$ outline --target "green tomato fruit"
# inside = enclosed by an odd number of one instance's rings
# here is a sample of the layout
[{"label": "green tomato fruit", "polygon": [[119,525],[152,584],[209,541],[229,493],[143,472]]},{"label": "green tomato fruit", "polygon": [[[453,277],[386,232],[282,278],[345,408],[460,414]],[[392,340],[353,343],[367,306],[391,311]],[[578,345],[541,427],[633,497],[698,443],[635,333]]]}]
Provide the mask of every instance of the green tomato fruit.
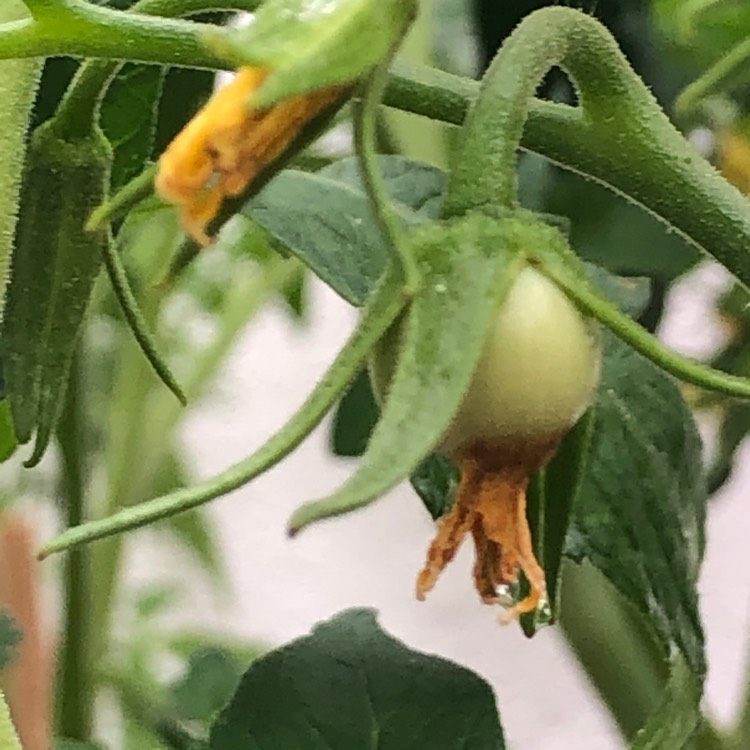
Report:
[{"label": "green tomato fruit", "polygon": [[[599,378],[601,362],[601,348],[598,327],[592,320],[586,318],[554,283],[532,266],[526,266],[520,273],[500,307],[489,331],[469,388],[438,448],[442,452],[453,455],[472,444],[507,446],[522,444],[548,443],[563,436],[585,411],[592,400]],[[371,361],[370,372],[375,392],[379,399],[387,398],[388,385],[396,368],[401,336],[401,321],[397,321],[381,342]]]}]

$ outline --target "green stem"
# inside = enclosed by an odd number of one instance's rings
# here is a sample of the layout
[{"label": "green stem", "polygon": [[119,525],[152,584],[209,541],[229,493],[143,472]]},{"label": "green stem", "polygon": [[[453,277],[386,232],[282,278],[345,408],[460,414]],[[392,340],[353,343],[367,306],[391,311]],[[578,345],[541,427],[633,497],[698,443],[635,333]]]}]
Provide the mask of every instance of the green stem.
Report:
[{"label": "green stem", "polygon": [[[594,180],[640,205],[703,252],[719,261],[739,279],[746,288],[750,288],[750,213],[747,198],[728,182],[694,150],[661,112],[647,88],[631,70],[628,83],[630,94],[640,100],[638,110],[613,113],[610,121],[584,118],[579,108],[545,102],[532,101],[521,144],[522,148],[543,156],[560,166]],[[476,83],[427,68],[413,66],[407,69],[398,66],[384,97],[384,104],[460,126],[480,90]],[[625,63],[619,50],[616,56]],[[568,9],[549,8],[554,12]]]},{"label": "green stem", "polygon": [[180,65],[190,67],[216,69],[233,67],[229,61],[206,50],[201,43],[201,35],[206,29],[216,29],[209,25],[114,10],[75,0],[70,0],[66,5],[53,13],[40,13],[33,19],[8,23],[0,26],[0,59],[63,55],[77,57],[124,58],[136,62]]},{"label": "green stem", "polygon": [[[84,742],[89,740],[92,728],[94,695],[91,671],[89,627],[90,619],[89,554],[87,550],[77,550],[66,559],[64,574],[64,621],[60,663],[57,716],[57,735]],[[85,438],[80,386],[81,377],[80,366],[81,356],[79,351],[73,362],[63,412],[57,429],[61,455],[61,474],[60,491],[67,526],[80,524],[85,519],[85,472],[84,468]]]},{"label": "green stem", "polygon": [[[110,82],[122,66],[121,62],[108,60],[92,60],[83,64],[77,72],[56,112],[57,120],[62,120],[72,135],[87,133],[91,123],[98,120],[100,106]],[[236,9],[250,11],[256,9],[260,0],[237,0],[233,3],[228,3],[224,0],[140,0],[126,12],[168,18],[186,16],[211,10],[225,9],[228,4],[233,4]]]},{"label": "green stem", "polygon": [[39,555],[40,559],[52,554],[98,539],[120,534],[205,504],[244,485],[279,462],[296,448],[320,422],[333,404],[357,374],[371,349],[397,317],[404,305],[400,274],[390,272],[382,280],[364,311],[359,325],[328,370],[304,403],[290,419],[254,453],[213,478],[192,487],[179,490],[132,507],[124,508],[112,516],[69,529],[43,548]]},{"label": "green stem", "polygon": [[[750,287],[750,215],[746,197],[723,179],[681,136],[660,110],[652,96],[614,45],[600,40],[596,47],[606,49],[607,58],[592,77],[598,82],[614,66],[617,95],[626,92],[631,101],[628,107],[617,101],[611,88],[586,101],[587,114],[599,114],[596,118],[582,116],[581,108],[531,101],[520,146],[541,155],[559,165],[593,179],[640,204],[693,244],[726,266],[746,287]],[[124,55],[145,62],[222,69],[228,62],[201,48],[197,38],[200,27],[188,22],[171,21],[167,40],[158,28],[165,20],[138,16],[138,33],[124,47],[119,25],[129,14],[99,8],[97,19],[88,18],[88,26],[102,25],[92,37],[82,35],[66,21],[40,33],[33,22],[23,21],[0,26],[0,58],[52,54],[75,54],[121,59]],[[478,93],[477,84],[426,68],[412,67],[409,73],[397,68],[384,95],[385,104],[459,125]],[[546,8],[544,13],[573,13],[569,8]],[[594,20],[587,17],[586,23],[600,29]]]},{"label": "green stem", "polygon": [[416,262],[404,238],[400,225],[394,218],[389,199],[378,170],[376,152],[377,135],[376,131],[377,113],[387,82],[388,57],[382,63],[378,65],[365,85],[364,96],[357,106],[354,118],[356,151],[359,159],[363,182],[377,222],[384,238],[402,269],[405,281],[405,295],[410,296],[415,293],[419,285],[420,273]]},{"label": "green stem", "polygon": [[115,296],[134,336],[147,360],[157,375],[164,384],[175,396],[183,406],[187,405],[187,398],[165,360],[163,360],[143,314],[132,290],[117,248],[111,240],[106,243],[104,258],[106,270]]},{"label": "green stem", "polygon": [[682,113],[687,113],[708,96],[721,89],[732,87],[738,87],[747,83],[749,77],[750,59],[750,38],[739,43],[696,80],[685,88],[675,102],[675,110]]},{"label": "green stem", "polygon": [[736,376],[719,371],[694,360],[689,359],[668,348],[636,322],[629,318],[610,302],[590,286],[576,279],[572,279],[569,273],[552,264],[542,264],[538,269],[562,287],[573,301],[584,311],[608,327],[625,342],[670,374],[684,382],[712,391],[726,395],[745,399],[750,398],[750,378]]}]

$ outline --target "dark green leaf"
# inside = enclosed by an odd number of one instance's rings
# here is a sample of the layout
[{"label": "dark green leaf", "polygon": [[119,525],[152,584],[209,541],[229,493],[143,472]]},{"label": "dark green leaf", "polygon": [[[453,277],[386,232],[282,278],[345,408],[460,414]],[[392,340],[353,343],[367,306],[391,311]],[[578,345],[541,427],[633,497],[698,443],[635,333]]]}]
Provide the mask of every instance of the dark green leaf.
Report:
[{"label": "dark green leaf", "polygon": [[373,395],[368,373],[366,369],[361,371],[339,403],[334,419],[330,442],[331,451],[336,455],[346,457],[354,457],[362,455],[365,451],[370,435],[376,424],[379,416],[379,410]]},{"label": "dark green leaf", "polygon": [[[417,214],[427,219],[438,219],[440,212],[440,203],[447,184],[447,174],[439,168],[396,155],[382,155],[377,158],[377,167],[387,194],[393,201],[409,208]],[[316,172],[319,176],[345,183],[360,192],[365,192],[360,170],[359,160],[355,157],[349,157],[333,163]]]},{"label": "dark green leaf", "polygon": [[447,457],[436,453],[427,457],[411,476],[411,484],[435,521],[450,510],[460,478],[460,473],[455,463]]},{"label": "dark green leaf", "polygon": [[172,688],[172,698],[178,715],[182,720],[208,722],[214,714],[227,704],[238,686],[244,667],[230,651],[217,647],[204,647],[191,655],[187,673]]},{"label": "dark green leaf", "polygon": [[690,411],[673,381],[662,371],[610,334],[605,337],[605,355],[601,386],[594,410],[593,438],[584,480],[566,553],[574,559],[589,558],[637,608],[648,615],[667,651],[670,644],[678,646],[692,670],[700,677],[705,669],[702,631],[698,614],[696,584],[705,541],[705,515],[706,491],[701,458],[701,442]]},{"label": "dark green leaf", "polygon": [[673,674],[665,693],[663,714],[640,735],[637,748],[681,748],[694,729],[699,718],[698,706],[705,670],[703,633],[699,618],[696,585],[705,542],[705,507],[707,495],[701,460],[701,442],[691,414],[676,385],[661,370],[609,333],[605,341],[605,359],[601,385],[594,409],[592,438],[583,482],[565,552],[573,560],[589,559],[648,620]]},{"label": "dark green leaf", "polygon": [[273,71],[259,92],[258,106],[267,106],[281,99],[315,90],[351,83],[367,72],[389,53],[392,47],[403,35],[417,9],[415,0],[332,0],[322,3],[317,0],[267,0],[257,12],[253,23],[230,34],[222,33],[207,37],[208,43],[235,57],[238,63],[261,66]]},{"label": "dark green leaf", "polygon": [[126,64],[113,80],[102,103],[101,118],[101,127],[112,145],[114,153],[111,179],[112,189],[117,190],[140,172],[151,155],[155,136],[158,105],[165,77],[164,69],[157,66]]},{"label": "dark green leaf", "polygon": [[372,610],[350,610],[316,627],[313,633],[256,661],[244,677],[231,703],[220,715],[211,732],[210,750],[248,750],[252,748],[281,748],[287,750],[413,750],[426,747],[435,750],[502,750],[505,746],[491,689],[476,675],[448,661],[414,652],[379,630]]},{"label": "dark green leaf", "polygon": [[21,640],[21,635],[14,623],[4,612],[0,611],[0,672],[12,661],[15,648]]},{"label": "dark green leaf", "polygon": [[366,196],[342,183],[303,172],[288,170],[279,175],[255,198],[242,209],[242,213],[255,222],[302,260],[311,270],[349,302],[358,306],[363,304],[372,288],[384,271],[388,258],[388,250],[376,224]]},{"label": "dark green leaf", "polygon": [[[290,170],[281,173],[271,183],[243,208],[242,212],[309,266],[311,270],[349,302],[358,306],[364,303],[378,278],[383,274],[389,255],[362,184],[356,159],[345,159],[328,166],[316,174]],[[395,202],[398,215],[407,224],[412,225],[437,216],[445,175],[438,169],[397,157],[380,157],[377,162],[388,193]]]}]

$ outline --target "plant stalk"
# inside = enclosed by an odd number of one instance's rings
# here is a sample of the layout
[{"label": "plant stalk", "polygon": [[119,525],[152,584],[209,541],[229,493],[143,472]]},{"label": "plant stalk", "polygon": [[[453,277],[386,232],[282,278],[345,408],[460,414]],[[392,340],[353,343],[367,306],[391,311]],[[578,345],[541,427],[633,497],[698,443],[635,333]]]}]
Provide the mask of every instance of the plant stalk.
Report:
[{"label": "plant stalk", "polygon": [[[90,740],[93,723],[94,690],[91,667],[90,617],[91,613],[89,555],[89,549],[80,549],[69,555],[64,564],[64,619],[58,679],[56,730],[57,735],[83,742]],[[57,431],[60,446],[61,460],[60,495],[63,506],[66,526],[76,525],[85,521],[85,435],[81,381],[81,351],[79,350],[73,361],[64,407]]]}]

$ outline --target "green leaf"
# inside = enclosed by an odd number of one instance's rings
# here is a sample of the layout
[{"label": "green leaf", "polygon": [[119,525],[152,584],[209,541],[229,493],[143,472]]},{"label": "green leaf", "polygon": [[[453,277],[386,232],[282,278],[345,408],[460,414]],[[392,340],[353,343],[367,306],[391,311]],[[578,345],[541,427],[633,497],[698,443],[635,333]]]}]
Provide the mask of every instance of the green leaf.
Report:
[{"label": "green leaf", "polygon": [[278,175],[260,194],[242,208],[242,213],[260,226],[306,264],[315,274],[352,304],[359,306],[363,304],[372,288],[383,273],[388,260],[388,250],[377,227],[366,196],[341,183],[304,172],[288,170]]},{"label": "green leaf", "polygon": [[117,190],[138,174],[151,156],[155,136],[158,107],[166,72],[161,67],[132,64],[126,64],[113,80],[102,103],[100,122],[103,131],[112,145],[114,156],[111,179],[112,191]]},{"label": "green leaf", "polygon": [[0,463],[8,459],[15,451],[17,447],[17,443],[9,403],[5,398],[0,401]]},{"label": "green leaf", "polygon": [[704,639],[699,617],[696,585],[705,542],[706,491],[701,458],[701,442],[691,414],[674,382],[658,368],[612,335],[607,333],[602,381],[593,414],[592,436],[585,475],[564,554],[578,561],[587,557],[649,621],[666,661],[671,664],[672,676],[665,692],[664,713],[659,722],[650,722],[639,738],[637,748],[681,748],[699,720],[698,704],[705,672]]},{"label": "green leaf", "polygon": [[701,456],[701,442],[691,413],[672,378],[612,335],[606,334],[602,380],[594,410],[593,436],[586,472],[566,553],[575,560],[586,557],[600,570],[651,620],[664,644],[677,644],[695,673],[701,675],[705,668],[702,631],[698,615],[696,585],[705,542],[705,506],[707,496]]},{"label": "green leaf", "polygon": [[379,410],[373,395],[367,370],[363,369],[344,395],[340,402],[335,415],[330,440],[331,451],[336,455],[344,457],[354,457],[362,455],[365,451],[371,434],[377,422],[379,415]]},{"label": "green leaf", "polygon": [[246,673],[231,703],[220,715],[211,731],[210,750],[244,750],[250,748],[283,748],[289,750],[414,750],[419,747],[440,750],[503,750],[505,746],[491,688],[475,674],[446,660],[412,651],[379,629],[372,610],[350,610],[316,627],[310,636],[304,637],[256,661]]},{"label": "green leaf", "polygon": [[453,503],[455,495],[460,479],[460,473],[455,463],[447,457],[436,453],[429,456],[419,465],[410,478],[411,484],[434,520],[439,518],[449,511]]},{"label": "green leaf", "polygon": [[0,672],[12,661],[15,648],[21,640],[21,634],[16,627],[13,621],[4,612],[0,611]]},{"label": "green leaf", "polygon": [[374,67],[403,35],[416,10],[416,0],[272,0],[267,0],[256,13],[252,25],[229,33],[217,33],[206,36],[206,42],[222,53],[234,57],[238,64],[260,66],[270,70],[271,74],[253,100],[259,106],[269,106],[281,99],[315,90],[352,83]]},{"label": "green leaf", "polygon": [[[409,208],[415,213],[426,219],[438,219],[440,212],[440,205],[447,183],[447,176],[444,171],[434,166],[395,155],[382,155],[377,158],[377,167],[386,192],[391,200]],[[333,163],[316,172],[319,176],[345,183],[360,192],[365,193],[358,157],[349,157]]]},{"label": "green leaf", "polygon": [[[314,174],[293,170],[284,171],[242,209],[242,213],[265,230],[291,253],[297,256],[320,278],[353,305],[362,306],[385,269],[390,255],[364,190],[356,159],[346,159],[335,163]],[[377,160],[387,193],[395,203],[395,212],[405,225],[415,225],[431,218],[436,218],[446,177],[440,170],[398,157],[384,156]]]},{"label": "green leaf", "polygon": [[205,647],[190,655],[187,673],[171,688],[172,698],[180,720],[207,722],[226,705],[238,687],[243,671],[243,667],[235,655],[226,649],[215,647]]},{"label": "green leaf", "polygon": [[370,503],[412,473],[439,442],[467,389],[493,316],[525,260],[522,252],[535,248],[540,241],[553,245],[561,240],[559,234],[525,215],[500,220],[477,214],[444,223],[435,223],[418,228],[410,237],[413,252],[422,267],[423,285],[404,315],[398,367],[393,377],[381,417],[357,472],[340,490],[328,498],[305,505],[295,513],[290,523],[292,533],[317,520],[347,512]]}]

